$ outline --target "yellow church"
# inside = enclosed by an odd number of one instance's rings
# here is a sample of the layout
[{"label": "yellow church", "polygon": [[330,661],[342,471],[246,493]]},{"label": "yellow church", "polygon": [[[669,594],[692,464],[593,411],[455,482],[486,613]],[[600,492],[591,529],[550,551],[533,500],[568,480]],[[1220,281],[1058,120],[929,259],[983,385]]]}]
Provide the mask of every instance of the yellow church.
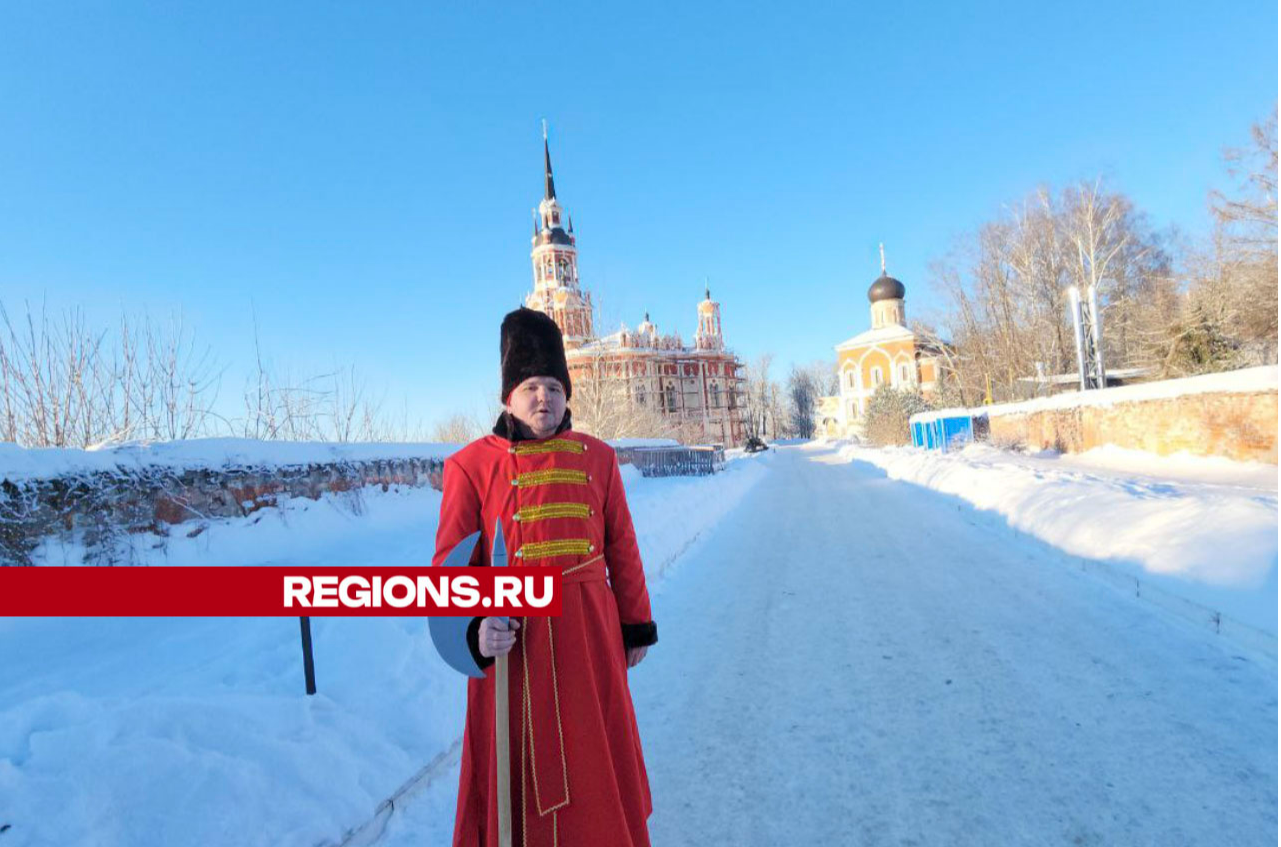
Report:
[{"label": "yellow church", "polygon": [[940,375],[938,357],[921,344],[906,324],[904,283],[886,274],[883,245],[881,252],[881,274],[868,289],[871,317],[871,328],[835,346],[840,388],[839,395],[820,398],[817,411],[818,433],[830,437],[843,437],[861,434],[863,417],[872,394],[883,384],[898,389],[918,389],[927,399],[935,393]]}]

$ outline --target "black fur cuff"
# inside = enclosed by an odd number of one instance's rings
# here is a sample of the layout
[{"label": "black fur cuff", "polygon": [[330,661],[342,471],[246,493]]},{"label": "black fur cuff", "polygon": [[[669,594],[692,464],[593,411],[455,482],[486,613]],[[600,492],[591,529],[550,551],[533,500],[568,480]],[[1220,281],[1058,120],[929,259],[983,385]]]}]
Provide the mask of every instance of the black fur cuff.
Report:
[{"label": "black fur cuff", "polygon": [[473,659],[481,670],[485,669],[495,661],[493,657],[486,657],[481,654],[479,650],[479,628],[483,617],[474,617],[468,627],[466,632],[466,636],[468,647]]},{"label": "black fur cuff", "polygon": [[655,621],[633,624],[621,623],[623,641],[625,648],[629,648],[654,645],[657,641],[657,630]]}]

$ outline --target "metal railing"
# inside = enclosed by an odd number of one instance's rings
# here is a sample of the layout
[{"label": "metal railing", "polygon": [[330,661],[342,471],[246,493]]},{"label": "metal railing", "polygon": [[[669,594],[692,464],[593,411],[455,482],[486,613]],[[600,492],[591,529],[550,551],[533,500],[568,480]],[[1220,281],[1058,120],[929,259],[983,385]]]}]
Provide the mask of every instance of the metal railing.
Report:
[{"label": "metal railing", "polygon": [[720,445],[706,446],[632,447],[616,448],[619,464],[633,464],[646,477],[683,476],[700,476],[713,474],[724,469],[725,461],[724,448]]}]

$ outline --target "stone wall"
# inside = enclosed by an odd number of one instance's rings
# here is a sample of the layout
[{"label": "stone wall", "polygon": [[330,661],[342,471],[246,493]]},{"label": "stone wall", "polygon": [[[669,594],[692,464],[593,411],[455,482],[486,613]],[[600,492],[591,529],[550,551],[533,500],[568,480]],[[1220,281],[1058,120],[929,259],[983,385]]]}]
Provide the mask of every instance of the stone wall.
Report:
[{"label": "stone wall", "polygon": [[393,485],[442,487],[443,458],[412,458],[325,462],[296,465],[179,469],[155,465],[64,474],[48,478],[6,479],[0,482],[0,565],[29,565],[31,553],[44,537],[57,536],[81,542],[93,563],[115,564],[121,536],[149,533],[162,538],[179,531],[191,537],[202,533],[211,520],[246,516],[260,509],[275,506],[280,497],[319,498],[326,493],[380,486],[384,491]]},{"label": "stone wall", "polygon": [[1108,445],[1165,455],[1182,452],[1198,455],[1277,464],[1278,398],[1274,377],[1272,389],[1238,390],[1247,386],[1225,386],[1225,390],[1145,395],[1135,393],[1105,396],[1125,389],[1080,393],[1080,403],[1062,402],[1017,404],[987,408],[991,441],[997,445],[1073,453]]}]

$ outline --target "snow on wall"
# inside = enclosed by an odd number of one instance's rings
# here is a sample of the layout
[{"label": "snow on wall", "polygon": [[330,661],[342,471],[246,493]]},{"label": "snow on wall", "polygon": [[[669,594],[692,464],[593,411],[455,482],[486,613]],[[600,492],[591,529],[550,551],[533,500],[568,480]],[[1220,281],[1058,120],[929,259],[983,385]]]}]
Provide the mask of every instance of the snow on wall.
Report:
[{"label": "snow on wall", "polygon": [[1177,379],[1164,380],[1088,391],[1073,391],[1016,403],[1007,403],[969,409],[959,408],[920,413],[912,417],[913,421],[925,421],[945,417],[967,416],[996,416],[1089,406],[1103,406],[1211,393],[1242,394],[1278,392],[1278,366],[1273,365]]},{"label": "snow on wall", "polygon": [[1146,400],[1169,400],[1175,397],[1218,394],[1239,395],[1277,391],[1277,365],[1268,365],[1261,368],[1248,368],[1179,379],[1167,379],[1111,388],[1100,388],[1096,391],[1069,391],[1055,396],[985,407],[988,415],[1006,415],[1053,409],[1070,409],[1081,406],[1109,406],[1123,402],[1138,402]]},{"label": "snow on wall", "polygon": [[[443,460],[460,446],[441,444],[279,442],[222,438],[126,445],[100,450],[58,449],[28,449],[0,443],[0,565],[42,563],[50,550],[81,549],[87,559],[75,563],[55,555],[63,564],[134,564],[147,559],[143,549],[163,545],[179,524],[183,533],[200,534],[215,520],[247,515],[294,496],[318,500],[322,495],[373,485],[439,486]],[[628,439],[611,443],[621,451],[637,446],[680,446],[668,439]]]},{"label": "snow on wall", "polygon": [[[266,464],[263,455],[249,456],[232,451],[185,450],[181,456],[161,456],[158,461],[107,461],[97,464],[55,452],[40,451],[31,469],[54,464],[61,471],[56,475],[17,475],[0,483],[0,564],[41,564],[41,551],[54,542],[83,550],[83,560],[63,564],[138,564],[146,558],[140,551],[165,544],[175,532],[196,537],[220,519],[240,517],[277,506],[282,499],[302,497],[317,500],[325,494],[357,490],[373,485],[440,486],[443,458],[334,459],[337,451],[297,450],[281,464]],[[292,463],[295,459],[329,457],[327,461],[306,464]],[[293,445],[322,448],[329,445]]]},{"label": "snow on wall", "polygon": [[97,450],[62,448],[24,448],[11,443],[0,443],[0,478],[16,483],[22,480],[159,468],[175,471],[203,469],[277,467],[401,459],[443,459],[457,450],[460,445],[425,443],[338,443],[270,441],[229,438],[207,438],[168,442],[133,443]]}]

